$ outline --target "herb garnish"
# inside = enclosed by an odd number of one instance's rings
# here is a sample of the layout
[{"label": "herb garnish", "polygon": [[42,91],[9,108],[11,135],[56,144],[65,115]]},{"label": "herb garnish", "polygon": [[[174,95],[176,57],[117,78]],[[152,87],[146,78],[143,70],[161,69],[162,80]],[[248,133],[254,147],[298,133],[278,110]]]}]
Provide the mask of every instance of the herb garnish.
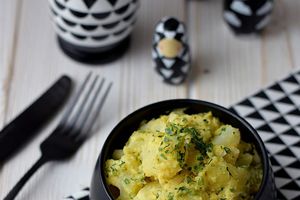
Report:
[{"label": "herb garnish", "polygon": [[227,154],[231,152],[231,149],[227,147],[224,147],[224,149]]}]

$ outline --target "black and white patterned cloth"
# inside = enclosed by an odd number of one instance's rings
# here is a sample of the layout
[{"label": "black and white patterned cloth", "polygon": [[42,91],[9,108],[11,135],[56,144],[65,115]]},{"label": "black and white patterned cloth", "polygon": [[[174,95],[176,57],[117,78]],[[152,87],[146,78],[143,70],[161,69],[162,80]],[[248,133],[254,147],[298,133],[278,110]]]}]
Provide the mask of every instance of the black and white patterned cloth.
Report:
[{"label": "black and white patterned cloth", "polygon": [[[230,110],[246,119],[258,132],[264,142],[270,157],[275,177],[275,181],[278,193],[278,199],[283,200],[300,200],[300,71],[298,71],[262,90],[252,95],[240,102],[232,106]],[[80,200],[88,200],[88,189],[85,189],[83,193],[78,193],[79,195],[70,196],[69,199]]]},{"label": "black and white patterned cloth", "polygon": [[264,142],[270,157],[275,177],[275,181],[278,191],[278,199],[299,200],[300,198],[300,109],[300,72],[296,72],[284,79],[275,83],[231,107],[231,111],[232,111],[246,119],[258,132]]}]

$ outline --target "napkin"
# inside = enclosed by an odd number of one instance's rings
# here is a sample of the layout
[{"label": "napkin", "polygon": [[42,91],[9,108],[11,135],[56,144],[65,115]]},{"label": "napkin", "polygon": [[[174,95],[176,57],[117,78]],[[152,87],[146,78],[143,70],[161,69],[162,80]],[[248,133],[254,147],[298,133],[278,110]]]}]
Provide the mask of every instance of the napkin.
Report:
[{"label": "napkin", "polygon": [[[300,70],[291,74],[287,77],[281,80],[276,82],[271,85],[248,97],[236,104],[230,107],[231,111],[239,115],[245,119],[257,130],[265,145],[268,151],[274,173],[277,190],[277,198],[284,200],[300,200]],[[85,188],[84,190],[76,194],[70,196],[66,199],[81,200],[88,200],[89,189]]]}]

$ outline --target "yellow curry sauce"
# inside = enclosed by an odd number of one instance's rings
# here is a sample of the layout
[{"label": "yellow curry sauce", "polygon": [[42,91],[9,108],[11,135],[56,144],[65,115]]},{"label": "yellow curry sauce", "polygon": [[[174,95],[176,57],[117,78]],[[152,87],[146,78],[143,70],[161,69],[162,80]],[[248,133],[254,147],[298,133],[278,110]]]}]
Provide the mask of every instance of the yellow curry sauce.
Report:
[{"label": "yellow curry sauce", "polygon": [[240,134],[239,130],[229,125],[222,124],[219,119],[213,116],[211,112],[189,115],[184,113],[182,109],[173,111],[168,115],[163,115],[159,118],[142,123],[139,129],[133,133],[122,150],[115,150],[113,154],[113,158],[106,161],[105,166],[106,178],[107,184],[117,187],[120,194],[117,199],[120,200],[196,200],[230,200],[253,199],[253,197],[258,190],[263,176],[261,160],[256,151],[254,145],[243,142],[240,138]]}]

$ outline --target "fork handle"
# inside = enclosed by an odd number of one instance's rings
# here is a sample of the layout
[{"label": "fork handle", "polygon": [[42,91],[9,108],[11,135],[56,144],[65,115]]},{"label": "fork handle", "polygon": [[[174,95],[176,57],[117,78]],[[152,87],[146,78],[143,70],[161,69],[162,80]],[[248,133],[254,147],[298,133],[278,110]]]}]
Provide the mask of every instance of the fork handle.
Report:
[{"label": "fork handle", "polygon": [[5,200],[14,200],[17,195],[21,189],[22,189],[25,184],[36,171],[44,164],[49,160],[45,157],[41,156],[36,162],[26,173],[17,183],[10,191],[4,199]]}]

